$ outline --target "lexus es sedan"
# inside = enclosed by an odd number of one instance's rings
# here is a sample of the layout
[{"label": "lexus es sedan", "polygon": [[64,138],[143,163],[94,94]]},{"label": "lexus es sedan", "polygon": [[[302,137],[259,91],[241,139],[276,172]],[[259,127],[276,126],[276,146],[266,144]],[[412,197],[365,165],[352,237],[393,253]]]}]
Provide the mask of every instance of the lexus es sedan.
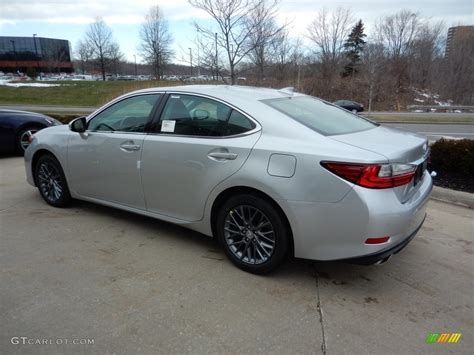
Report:
[{"label": "lexus es sedan", "polygon": [[343,108],[354,113],[358,113],[363,111],[364,110],[364,106],[361,104],[353,101],[347,100],[338,100],[334,102],[334,104]]},{"label": "lexus es sedan", "polygon": [[322,100],[290,91],[234,86],[209,86],[156,88],[136,91],[115,99],[87,117],[78,118],[66,126],[53,127],[36,133],[24,156],[28,182],[37,187],[44,200],[55,208],[65,206],[73,199],[81,199],[172,222],[217,238],[231,261],[243,270],[263,274],[274,269],[288,256],[318,260],[343,260],[364,264],[381,263],[407,245],[420,228],[425,218],[425,209],[432,187],[431,175],[425,172],[429,152],[426,138],[381,126]]},{"label": "lexus es sedan", "polygon": [[23,111],[0,109],[0,153],[11,153],[15,152],[22,155],[30,143],[31,136],[40,130],[52,126],[61,125],[60,122],[48,116],[36,113]]}]

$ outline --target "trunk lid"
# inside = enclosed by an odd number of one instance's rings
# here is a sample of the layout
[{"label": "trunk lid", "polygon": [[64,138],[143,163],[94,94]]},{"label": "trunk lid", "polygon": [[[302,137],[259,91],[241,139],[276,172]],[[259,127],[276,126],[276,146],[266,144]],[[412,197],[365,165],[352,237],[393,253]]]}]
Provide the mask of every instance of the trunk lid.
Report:
[{"label": "trunk lid", "polygon": [[428,151],[428,142],[426,137],[396,129],[379,126],[373,129],[341,135],[335,135],[330,137],[331,139],[380,154],[386,157],[389,162],[396,163],[419,163],[426,158]]},{"label": "trunk lid", "polygon": [[405,163],[418,165],[417,173],[410,183],[393,189],[400,202],[404,203],[410,199],[418,189],[424,176],[426,168],[429,149],[427,138],[423,136],[408,132],[396,129],[379,126],[373,129],[348,134],[331,136],[331,139],[376,153],[385,156],[389,163]]}]

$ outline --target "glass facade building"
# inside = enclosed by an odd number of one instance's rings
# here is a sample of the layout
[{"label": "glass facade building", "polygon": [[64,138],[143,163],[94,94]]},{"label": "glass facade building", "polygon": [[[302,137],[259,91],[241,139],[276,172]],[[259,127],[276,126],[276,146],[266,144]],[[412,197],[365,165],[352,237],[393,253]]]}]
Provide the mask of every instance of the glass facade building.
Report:
[{"label": "glass facade building", "polygon": [[19,70],[24,72],[30,68],[44,72],[71,72],[73,68],[71,60],[71,54],[69,41],[65,40],[39,37],[12,37],[0,36],[0,70],[4,72],[15,72]]}]

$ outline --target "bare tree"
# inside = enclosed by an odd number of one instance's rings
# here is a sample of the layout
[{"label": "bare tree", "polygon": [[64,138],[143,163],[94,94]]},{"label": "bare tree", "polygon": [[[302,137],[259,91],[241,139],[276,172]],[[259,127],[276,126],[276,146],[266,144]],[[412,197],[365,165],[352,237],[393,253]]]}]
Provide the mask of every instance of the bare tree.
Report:
[{"label": "bare tree", "polygon": [[249,26],[249,15],[259,8],[265,0],[188,0],[191,5],[208,13],[214,20],[217,24],[217,32],[211,27],[205,27],[195,23],[196,30],[210,41],[216,40],[219,47],[224,50],[228,62],[231,79],[231,83],[235,84],[237,75],[236,68],[243,59],[247,57],[250,52],[253,48],[250,42],[250,38],[255,30],[255,26]]},{"label": "bare tree", "polygon": [[333,67],[336,67],[344,51],[344,43],[351,29],[353,18],[350,9],[346,9],[339,7],[334,12],[330,13],[325,9],[318,13],[317,17],[312,21],[308,28],[308,37],[316,46],[317,51],[323,64],[327,64]]},{"label": "bare tree", "polygon": [[409,82],[409,58],[413,51],[413,47],[420,28],[420,22],[417,14],[407,10],[402,10],[397,13],[384,17],[376,25],[376,31],[379,37],[380,42],[384,44],[389,58],[389,72],[394,80],[395,86],[396,108],[400,111],[402,96],[406,93]]},{"label": "bare tree", "polygon": [[188,47],[185,51],[185,49],[181,47],[181,57],[180,61],[187,63],[193,67],[193,64],[197,67],[199,76],[199,70],[202,69],[206,71],[211,73],[213,80],[219,80],[219,76],[223,77],[222,76],[219,65],[220,60],[218,51],[216,47],[215,37],[213,41],[204,36],[202,36],[198,33],[194,41],[194,45],[191,49],[192,53],[195,53],[194,58],[192,63]]},{"label": "bare tree", "polygon": [[442,33],[445,28],[444,23],[440,21],[440,22],[431,23],[427,22],[421,25],[415,38],[414,38],[409,57],[409,70],[410,82],[414,85],[423,89],[427,88],[431,83],[433,81],[438,79],[435,72],[434,64],[443,54],[443,48]]},{"label": "bare tree", "polygon": [[332,97],[336,80],[342,66],[342,60],[344,57],[344,44],[354,22],[351,10],[340,7],[330,13],[325,9],[318,13],[316,18],[310,24],[308,28],[308,37],[315,47],[314,51],[317,62],[313,65],[317,75],[319,76],[313,85],[315,86],[311,91],[320,95],[322,88],[327,95],[327,99]]},{"label": "bare tree", "polygon": [[85,67],[91,58],[93,53],[92,49],[88,46],[87,42],[82,40],[79,40],[76,46],[76,48],[75,53],[81,64],[82,75],[83,74],[85,74]]},{"label": "bare tree", "polygon": [[114,41],[112,36],[112,32],[102,19],[98,18],[94,23],[90,24],[88,31],[86,33],[85,40],[92,53],[93,57],[98,61],[102,75],[102,79],[105,81],[106,68],[111,56],[111,52],[115,44],[117,45]]},{"label": "bare tree", "polygon": [[412,12],[409,10],[402,10],[392,15],[386,16],[376,23],[376,31],[380,38],[381,42],[383,42],[390,57],[397,58],[407,55],[411,50],[419,30],[420,22],[417,13]]},{"label": "bare tree", "polygon": [[169,31],[168,23],[163,13],[158,5],[150,7],[148,14],[145,17],[145,21],[141,24],[140,37],[141,43],[140,50],[147,63],[152,65],[155,77],[161,78],[163,74],[163,67],[175,56],[171,46],[173,39]]},{"label": "bare tree", "polygon": [[296,79],[295,85],[299,88],[300,72],[300,67],[303,56],[301,49],[302,45],[301,41],[298,39],[295,40],[290,38],[288,29],[284,29],[275,36],[271,43],[271,47],[270,60],[275,70],[273,75],[277,81],[284,82],[292,78]]},{"label": "bare tree", "polygon": [[120,71],[120,65],[124,58],[124,54],[122,53],[118,44],[117,43],[113,43],[110,49],[110,67],[114,74],[117,75]]},{"label": "bare tree", "polygon": [[249,56],[251,60],[258,70],[258,79],[263,81],[265,68],[267,63],[272,55],[273,43],[281,38],[280,34],[285,31],[286,25],[279,26],[276,21],[276,14],[278,10],[278,0],[274,0],[269,3],[265,1],[260,2],[253,12],[250,13],[247,19],[247,25],[250,31],[249,42],[250,49]]},{"label": "bare tree", "polygon": [[385,59],[384,46],[380,43],[370,43],[365,47],[361,57],[362,65],[362,69],[361,76],[367,87],[368,109],[369,116],[373,107],[373,101],[379,92],[383,80]]}]

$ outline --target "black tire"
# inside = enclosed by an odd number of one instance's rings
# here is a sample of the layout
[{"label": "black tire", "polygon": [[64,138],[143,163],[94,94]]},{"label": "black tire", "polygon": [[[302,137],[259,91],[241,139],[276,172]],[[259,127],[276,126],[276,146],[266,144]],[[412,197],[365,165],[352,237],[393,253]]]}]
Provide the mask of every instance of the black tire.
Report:
[{"label": "black tire", "polygon": [[70,204],[71,198],[66,179],[62,168],[58,160],[54,156],[47,154],[39,158],[36,164],[34,173],[36,184],[43,199],[52,206],[57,207],[64,207]]},{"label": "black tire", "polygon": [[[255,195],[244,194],[230,197],[222,206],[217,214],[215,230],[219,241],[228,257],[236,266],[245,271],[256,274],[264,274],[272,271],[282,264],[286,257],[289,249],[290,232],[284,217],[268,200]],[[273,247],[268,255],[271,243],[270,239],[274,240]],[[242,229],[237,225],[247,225]],[[265,227],[257,229],[260,225]],[[240,218],[243,213],[244,219]],[[269,222],[268,226],[265,221]]]},{"label": "black tire", "polygon": [[15,140],[15,150],[16,154],[23,156],[25,152],[26,148],[25,149],[24,144],[23,139],[27,137],[25,135],[29,132],[35,133],[43,128],[44,127],[32,126],[28,126],[23,128],[17,133]]}]

